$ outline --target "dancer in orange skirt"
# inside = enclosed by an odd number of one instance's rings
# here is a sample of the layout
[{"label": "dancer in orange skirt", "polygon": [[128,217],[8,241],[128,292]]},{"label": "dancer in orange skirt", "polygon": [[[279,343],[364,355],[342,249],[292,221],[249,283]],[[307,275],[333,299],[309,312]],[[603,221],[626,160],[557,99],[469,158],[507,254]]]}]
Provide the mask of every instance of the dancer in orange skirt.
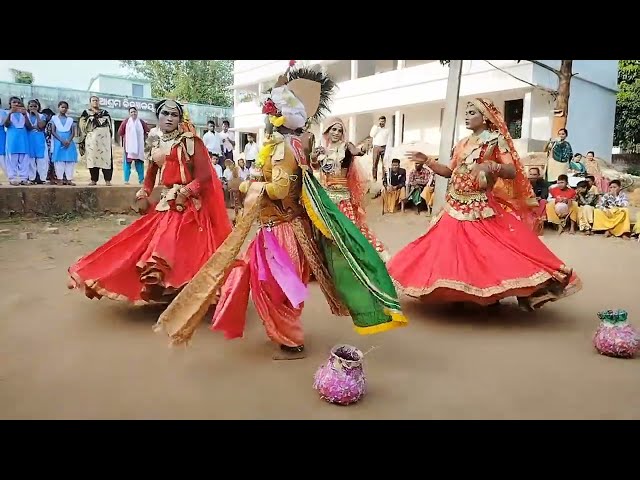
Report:
[{"label": "dancer in orange skirt", "polygon": [[[83,257],[68,269],[72,280],[69,287],[81,289],[90,298],[106,297],[138,304],[151,303],[169,303],[175,296],[193,277],[227,237],[231,231],[231,223],[226,212],[221,183],[213,171],[207,150],[201,139],[179,127],[183,114],[182,106],[173,100],[164,100],[155,105],[162,137],[150,136],[150,161],[143,185],[137,195],[138,207],[143,216],[94,251]],[[157,176],[163,189],[158,205],[150,206],[148,200],[154,188]]]},{"label": "dancer in orange skirt", "polygon": [[436,217],[429,231],[396,254],[388,265],[389,272],[406,294],[428,302],[471,302],[482,305],[492,305],[507,297],[517,297],[521,307],[530,310],[576,292],[581,286],[579,278],[542,243],[534,231],[537,221],[534,211],[535,195],[532,190],[501,114],[489,99],[476,99],[466,105],[466,125],[473,133],[456,144],[449,168],[437,163],[418,151],[407,153],[414,160],[423,161],[437,174],[451,179],[443,211]]}]

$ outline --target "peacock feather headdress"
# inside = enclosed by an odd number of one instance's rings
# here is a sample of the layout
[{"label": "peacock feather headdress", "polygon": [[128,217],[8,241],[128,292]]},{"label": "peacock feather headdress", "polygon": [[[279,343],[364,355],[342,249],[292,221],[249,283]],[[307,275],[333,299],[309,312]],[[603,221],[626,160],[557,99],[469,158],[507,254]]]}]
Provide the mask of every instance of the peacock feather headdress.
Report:
[{"label": "peacock feather headdress", "polygon": [[337,86],[335,82],[325,73],[318,68],[310,67],[302,67],[294,68],[296,62],[291,60],[285,74],[280,76],[275,86],[267,91],[261,104],[263,113],[273,117],[283,115],[283,110],[293,106],[292,98],[287,99],[287,95],[282,96],[283,87],[294,96],[298,103],[304,106],[304,113],[308,122],[318,122],[329,110],[329,105]]}]

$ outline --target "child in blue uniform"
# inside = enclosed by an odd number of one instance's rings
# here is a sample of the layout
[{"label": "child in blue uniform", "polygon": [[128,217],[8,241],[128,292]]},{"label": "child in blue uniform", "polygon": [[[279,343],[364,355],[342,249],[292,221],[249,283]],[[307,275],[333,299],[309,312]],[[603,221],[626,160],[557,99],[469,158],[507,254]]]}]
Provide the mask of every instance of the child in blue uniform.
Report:
[{"label": "child in blue uniform", "polygon": [[6,130],[6,148],[5,159],[7,171],[10,184],[15,186],[27,184],[29,173],[29,149],[28,132],[26,126],[27,120],[27,112],[21,99],[17,97],[11,97],[8,115],[4,123]]}]

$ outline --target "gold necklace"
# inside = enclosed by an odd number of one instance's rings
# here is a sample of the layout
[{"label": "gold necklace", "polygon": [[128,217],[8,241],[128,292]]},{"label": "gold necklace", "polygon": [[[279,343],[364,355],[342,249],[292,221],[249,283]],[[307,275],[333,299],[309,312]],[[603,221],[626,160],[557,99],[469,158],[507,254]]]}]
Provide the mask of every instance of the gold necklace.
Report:
[{"label": "gold necklace", "polygon": [[163,133],[161,139],[162,141],[167,142],[175,139],[179,134],[179,129],[175,129],[174,131],[167,133]]}]

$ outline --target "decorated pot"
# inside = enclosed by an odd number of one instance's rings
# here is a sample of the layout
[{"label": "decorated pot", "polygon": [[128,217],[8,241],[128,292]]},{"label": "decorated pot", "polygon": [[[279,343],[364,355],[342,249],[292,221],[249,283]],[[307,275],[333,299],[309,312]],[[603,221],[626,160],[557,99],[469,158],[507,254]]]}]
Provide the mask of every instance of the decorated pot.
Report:
[{"label": "decorated pot", "polygon": [[366,394],[366,380],[363,368],[363,353],[355,347],[342,344],[333,347],[328,360],[315,372],[313,388],[319,392],[321,398],[328,402],[343,405],[353,404],[361,399]]},{"label": "decorated pot", "polygon": [[600,324],[593,338],[593,345],[600,354],[620,358],[631,358],[637,353],[640,347],[640,338],[639,333],[627,320],[627,312],[624,310],[606,310],[598,313]]}]

